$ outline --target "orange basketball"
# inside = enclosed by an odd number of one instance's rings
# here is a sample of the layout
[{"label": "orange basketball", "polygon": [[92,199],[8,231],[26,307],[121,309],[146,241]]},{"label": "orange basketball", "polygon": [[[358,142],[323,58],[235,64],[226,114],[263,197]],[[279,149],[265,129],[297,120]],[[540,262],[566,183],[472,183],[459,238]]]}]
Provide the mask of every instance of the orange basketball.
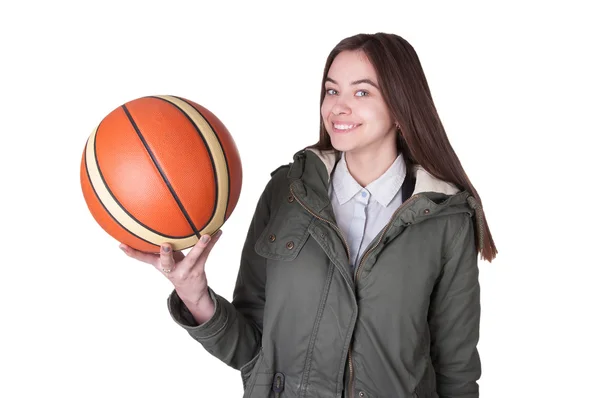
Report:
[{"label": "orange basketball", "polygon": [[157,253],[162,242],[170,242],[176,251],[189,248],[197,242],[201,234],[213,234],[222,226],[232,213],[238,201],[242,183],[242,168],[239,153],[231,135],[222,122],[209,110],[187,99],[173,96],[149,96],[130,101],[115,109],[102,120],[89,137],[84,149],[81,163],[80,180],[84,198],[94,219],[107,233],[117,240],[141,251]]}]

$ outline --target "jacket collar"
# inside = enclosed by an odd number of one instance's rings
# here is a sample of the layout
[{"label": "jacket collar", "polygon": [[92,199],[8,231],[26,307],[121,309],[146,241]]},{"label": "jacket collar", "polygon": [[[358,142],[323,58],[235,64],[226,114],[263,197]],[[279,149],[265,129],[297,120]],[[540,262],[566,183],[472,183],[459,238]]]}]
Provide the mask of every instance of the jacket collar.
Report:
[{"label": "jacket collar", "polygon": [[[396,225],[402,224],[407,225],[414,224],[433,217],[466,212],[475,217],[476,227],[479,232],[479,246],[483,248],[483,214],[481,204],[466,190],[461,191],[453,184],[436,178],[419,165],[415,165],[407,174],[406,180],[415,184],[411,194],[404,192],[404,188],[412,184],[403,184],[404,210],[400,212],[394,221]],[[328,193],[330,177],[339,157],[338,153],[334,150],[322,151],[311,148],[306,148],[294,154],[294,160],[288,172],[288,177],[290,181],[290,190],[301,199],[303,203],[322,216],[330,220],[335,219]]]},{"label": "jacket collar", "polygon": [[[292,193],[314,212],[328,219],[334,219],[333,212],[329,196],[329,183],[335,165],[339,159],[339,154],[335,151],[322,151],[311,148],[307,148],[297,152],[288,172]],[[414,182],[414,189],[410,193],[403,195],[408,203],[401,219],[406,223],[413,223],[443,213],[468,211],[473,208],[472,202],[466,202],[470,194],[466,191],[460,192],[458,188],[452,184],[441,180],[428,173],[425,169],[417,164],[409,173],[407,169],[407,180]]]},{"label": "jacket collar", "polygon": [[[455,185],[436,178],[419,165],[415,165],[412,169],[412,172],[416,179],[415,188],[413,192],[413,195],[424,192],[433,192],[451,196],[458,193],[459,189]],[[308,148],[296,154],[297,155],[305,151],[313,154],[320,160],[322,165],[325,166],[326,178],[328,183],[338,158],[335,150],[323,151],[312,148]]]}]

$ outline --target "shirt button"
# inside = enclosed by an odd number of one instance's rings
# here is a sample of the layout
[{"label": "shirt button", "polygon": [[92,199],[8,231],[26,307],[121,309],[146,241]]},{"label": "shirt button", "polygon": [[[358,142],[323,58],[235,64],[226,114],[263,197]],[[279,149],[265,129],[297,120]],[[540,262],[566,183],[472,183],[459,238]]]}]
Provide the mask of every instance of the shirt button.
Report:
[{"label": "shirt button", "polygon": [[361,195],[363,196],[361,197],[366,197],[367,195],[368,194],[364,191],[362,191]]},{"label": "shirt button", "polygon": [[361,391],[359,393],[359,397],[363,398],[367,397],[366,396],[365,392]]}]

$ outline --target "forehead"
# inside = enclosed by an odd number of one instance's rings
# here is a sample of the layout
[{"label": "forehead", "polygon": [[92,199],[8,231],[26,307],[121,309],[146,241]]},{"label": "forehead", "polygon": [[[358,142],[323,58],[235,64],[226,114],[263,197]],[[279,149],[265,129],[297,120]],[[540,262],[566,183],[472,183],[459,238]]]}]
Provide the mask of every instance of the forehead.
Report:
[{"label": "forehead", "polygon": [[361,79],[370,79],[375,82],[377,82],[376,72],[373,66],[365,54],[361,51],[344,51],[336,56],[328,72],[328,77],[341,84],[349,83],[349,82]]}]

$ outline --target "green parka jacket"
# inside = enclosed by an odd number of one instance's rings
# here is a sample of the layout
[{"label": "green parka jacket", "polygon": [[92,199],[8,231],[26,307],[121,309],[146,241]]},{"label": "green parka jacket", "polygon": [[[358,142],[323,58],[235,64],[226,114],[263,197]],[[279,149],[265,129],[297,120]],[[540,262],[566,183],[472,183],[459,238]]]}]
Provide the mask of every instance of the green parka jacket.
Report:
[{"label": "green parka jacket", "polygon": [[406,178],[414,184],[405,201],[364,253],[354,273],[349,266],[348,246],[337,226],[328,195],[329,178],[337,160],[335,153],[306,149],[295,154],[293,162],[274,171],[257,205],[242,252],[239,272],[231,303],[208,288],[217,309],[211,319],[201,325],[197,324],[174,290],[166,301],[172,318],[209,352],[229,366],[240,370],[246,398],[432,398],[437,397],[474,398],[479,396],[477,381],[482,373],[478,351],[480,312],[480,293],[474,225],[477,221],[474,198],[466,191],[460,192],[451,184],[438,180],[417,165]]}]

